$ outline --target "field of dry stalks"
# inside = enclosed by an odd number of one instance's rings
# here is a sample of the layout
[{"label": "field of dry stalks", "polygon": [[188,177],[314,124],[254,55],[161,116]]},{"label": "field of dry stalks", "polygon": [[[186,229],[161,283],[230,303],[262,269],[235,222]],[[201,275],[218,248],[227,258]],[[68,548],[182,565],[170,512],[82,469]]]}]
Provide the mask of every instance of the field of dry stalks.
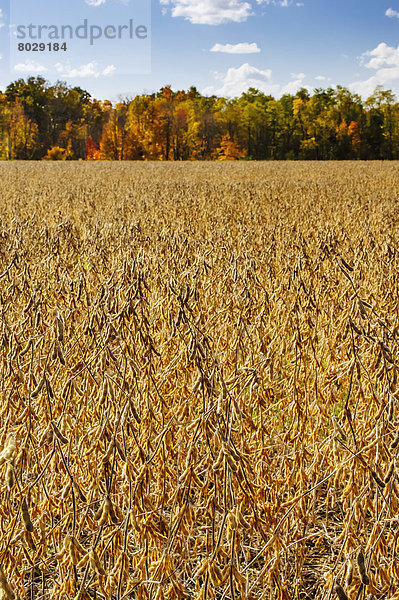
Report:
[{"label": "field of dry stalks", "polygon": [[271,163],[247,164],[9,163],[0,165],[0,594],[5,599],[209,600],[398,599],[399,466],[399,167],[397,163]]}]

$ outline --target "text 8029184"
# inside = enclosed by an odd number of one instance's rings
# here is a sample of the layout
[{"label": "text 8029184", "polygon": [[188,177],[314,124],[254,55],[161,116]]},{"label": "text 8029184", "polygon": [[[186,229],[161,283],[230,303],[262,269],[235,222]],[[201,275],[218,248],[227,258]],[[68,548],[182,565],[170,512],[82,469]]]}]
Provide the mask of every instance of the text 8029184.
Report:
[{"label": "text 8029184", "polygon": [[39,43],[35,42],[36,43],[25,42],[27,43],[18,43],[18,51],[38,52],[51,51],[57,52],[62,51],[67,51],[67,45],[65,42],[61,44],[56,42],[43,43]]}]

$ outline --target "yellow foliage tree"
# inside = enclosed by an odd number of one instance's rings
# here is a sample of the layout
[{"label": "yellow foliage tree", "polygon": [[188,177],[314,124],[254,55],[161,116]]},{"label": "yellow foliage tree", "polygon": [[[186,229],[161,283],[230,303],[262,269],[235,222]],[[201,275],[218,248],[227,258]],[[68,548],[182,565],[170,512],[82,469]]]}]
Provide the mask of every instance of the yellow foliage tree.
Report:
[{"label": "yellow foliage tree", "polygon": [[62,148],[58,146],[53,146],[52,148],[48,150],[47,154],[43,158],[42,160],[50,160],[54,161],[59,160],[67,160],[68,153],[68,149]]}]

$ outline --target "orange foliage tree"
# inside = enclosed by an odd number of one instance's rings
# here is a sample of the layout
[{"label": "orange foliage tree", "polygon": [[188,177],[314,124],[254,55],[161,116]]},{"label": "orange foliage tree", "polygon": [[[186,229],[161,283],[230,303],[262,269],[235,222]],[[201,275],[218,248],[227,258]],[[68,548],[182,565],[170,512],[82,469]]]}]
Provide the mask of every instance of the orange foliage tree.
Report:
[{"label": "orange foliage tree", "polygon": [[101,156],[100,151],[98,145],[93,139],[91,136],[87,139],[86,144],[86,160],[90,161],[99,160],[101,159]]},{"label": "orange foliage tree", "polygon": [[348,133],[350,136],[352,140],[352,147],[356,154],[359,152],[361,145],[361,141],[358,123],[356,121],[352,121],[349,125],[348,129]]},{"label": "orange foliage tree", "polygon": [[219,149],[217,147],[217,157],[219,161],[237,160],[245,157],[246,153],[237,143],[232,140],[229,133],[228,133],[223,136]]}]

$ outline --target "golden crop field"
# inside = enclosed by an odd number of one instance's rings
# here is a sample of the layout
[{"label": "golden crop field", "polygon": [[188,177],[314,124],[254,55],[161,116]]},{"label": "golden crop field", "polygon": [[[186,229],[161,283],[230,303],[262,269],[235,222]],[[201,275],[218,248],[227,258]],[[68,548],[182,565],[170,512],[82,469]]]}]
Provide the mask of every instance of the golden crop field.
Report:
[{"label": "golden crop field", "polygon": [[1,317],[0,494],[0,589],[4,599],[193,600],[398,599],[399,465],[399,165],[395,163],[96,163],[0,163],[0,313]]}]

